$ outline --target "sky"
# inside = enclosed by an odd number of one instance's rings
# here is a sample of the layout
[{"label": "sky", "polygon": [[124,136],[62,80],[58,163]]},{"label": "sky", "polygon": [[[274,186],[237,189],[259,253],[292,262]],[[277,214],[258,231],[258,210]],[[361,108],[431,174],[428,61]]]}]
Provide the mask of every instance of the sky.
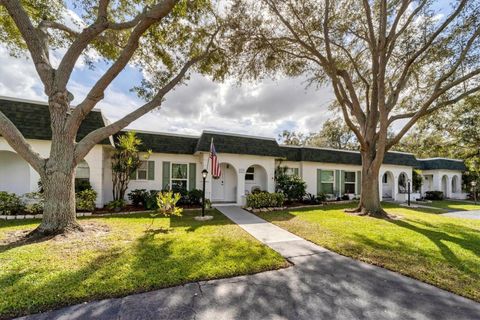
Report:
[{"label": "sky", "polygon": [[[131,124],[128,128],[139,130],[181,134],[198,135],[203,130],[211,130],[270,137],[276,137],[284,130],[292,130],[306,133],[320,130],[324,121],[334,116],[328,108],[334,98],[330,88],[307,88],[306,78],[284,78],[253,83],[238,83],[234,81],[214,82],[208,78],[198,74],[192,74],[188,81],[166,95],[166,100],[159,109],[153,111]],[[28,54],[19,58],[11,57],[5,47],[0,44],[0,95],[33,100],[47,101],[42,85]],[[128,66],[109,87],[104,98],[97,106],[104,114],[109,121],[114,121],[142,105],[144,101],[138,98],[131,88],[139,84],[142,77],[141,73],[132,66]],[[79,103],[108,66],[100,60],[94,64],[94,70],[87,67],[82,61],[78,61],[67,88],[75,97],[72,105]],[[63,52],[51,52],[51,58],[54,65],[60,61]],[[70,11],[71,16],[65,19],[76,19],[75,12]]]}]

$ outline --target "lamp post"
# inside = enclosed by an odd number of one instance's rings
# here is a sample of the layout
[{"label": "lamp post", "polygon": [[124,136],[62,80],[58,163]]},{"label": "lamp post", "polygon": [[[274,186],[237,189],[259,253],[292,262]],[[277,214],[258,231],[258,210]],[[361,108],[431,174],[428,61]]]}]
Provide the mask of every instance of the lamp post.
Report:
[{"label": "lamp post", "polygon": [[407,201],[409,207],[411,203],[410,197],[411,189],[411,179],[408,179],[407,182],[407,186],[408,199]]},{"label": "lamp post", "polygon": [[202,172],[203,183],[202,196],[202,217],[206,216],[205,215],[205,188],[206,180],[208,173],[209,172],[205,169],[203,169]]},{"label": "lamp post", "polygon": [[476,181],[472,181],[471,183],[474,200],[474,204],[476,205],[477,204],[476,189]]}]

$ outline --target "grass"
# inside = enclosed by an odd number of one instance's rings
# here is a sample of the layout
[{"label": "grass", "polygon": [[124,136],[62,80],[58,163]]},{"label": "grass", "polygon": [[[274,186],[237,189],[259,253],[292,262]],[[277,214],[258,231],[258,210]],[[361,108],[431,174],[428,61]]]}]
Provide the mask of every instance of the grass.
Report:
[{"label": "grass", "polygon": [[[60,241],[53,239],[42,242],[19,246],[11,245],[0,245],[0,318],[10,317],[42,311],[91,300],[125,295],[194,281],[248,274],[285,267],[287,263],[280,255],[260,243],[217,211],[212,211],[213,220],[206,222],[197,222],[193,218],[199,212],[185,212],[182,217],[164,218],[156,218],[151,231],[145,232],[152,219],[146,214],[141,215],[117,216],[81,219],[81,222],[110,228],[110,232]],[[19,230],[33,229],[38,221],[14,221],[0,222],[0,242],[10,233]]]},{"label": "grass", "polygon": [[476,210],[480,210],[480,205],[476,205],[472,202],[457,201],[447,200],[441,200],[439,201],[433,201],[430,203],[423,204],[426,206],[429,206],[447,210],[465,211]]},{"label": "grass", "polygon": [[260,213],[261,217],[310,241],[343,255],[392,270],[480,302],[480,220],[474,220],[453,218],[432,214],[438,212],[423,209],[415,210],[397,206],[393,204],[383,204],[389,213],[402,216],[402,220],[388,220],[355,216],[344,213],[345,205],[330,205],[323,208],[307,209]]}]

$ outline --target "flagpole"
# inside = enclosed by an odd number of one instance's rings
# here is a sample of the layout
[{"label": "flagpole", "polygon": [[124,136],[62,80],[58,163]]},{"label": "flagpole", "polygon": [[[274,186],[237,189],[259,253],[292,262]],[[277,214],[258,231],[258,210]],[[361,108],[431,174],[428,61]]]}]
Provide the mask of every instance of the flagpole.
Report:
[{"label": "flagpole", "polygon": [[211,153],[213,142],[213,137],[212,137],[210,146],[209,155],[207,162],[206,170],[208,170],[209,163],[211,155]]}]

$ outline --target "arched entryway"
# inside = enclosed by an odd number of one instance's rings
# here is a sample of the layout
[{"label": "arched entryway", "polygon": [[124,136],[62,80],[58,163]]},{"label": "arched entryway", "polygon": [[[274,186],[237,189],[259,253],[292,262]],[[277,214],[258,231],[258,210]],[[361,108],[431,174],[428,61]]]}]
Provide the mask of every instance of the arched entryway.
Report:
[{"label": "arched entryway", "polygon": [[236,202],[237,194],[237,178],[236,169],[231,164],[227,163],[222,163],[220,164],[222,175],[217,179],[212,179],[212,202]]},{"label": "arched entryway", "polygon": [[394,176],[392,172],[388,171],[387,171],[383,174],[382,179],[382,198],[385,199],[393,199],[394,194]]},{"label": "arched entryway", "polygon": [[245,174],[245,194],[251,193],[255,190],[267,191],[268,187],[267,172],[263,166],[259,165],[253,165],[248,167]]},{"label": "arched entryway", "polygon": [[452,179],[452,193],[459,193],[460,191],[460,185],[458,176],[454,176]]},{"label": "arched entryway", "polygon": [[16,153],[8,151],[0,151],[0,191],[5,191],[19,195],[30,192],[30,169],[28,163]]},{"label": "arched entryway", "polygon": [[442,177],[441,184],[442,191],[444,195],[444,197],[448,197],[447,190],[448,192],[448,177],[449,176],[445,175]]},{"label": "arched entryway", "polygon": [[400,173],[398,180],[398,193],[407,193],[408,191],[408,177],[406,173],[402,172],[403,173]]}]

